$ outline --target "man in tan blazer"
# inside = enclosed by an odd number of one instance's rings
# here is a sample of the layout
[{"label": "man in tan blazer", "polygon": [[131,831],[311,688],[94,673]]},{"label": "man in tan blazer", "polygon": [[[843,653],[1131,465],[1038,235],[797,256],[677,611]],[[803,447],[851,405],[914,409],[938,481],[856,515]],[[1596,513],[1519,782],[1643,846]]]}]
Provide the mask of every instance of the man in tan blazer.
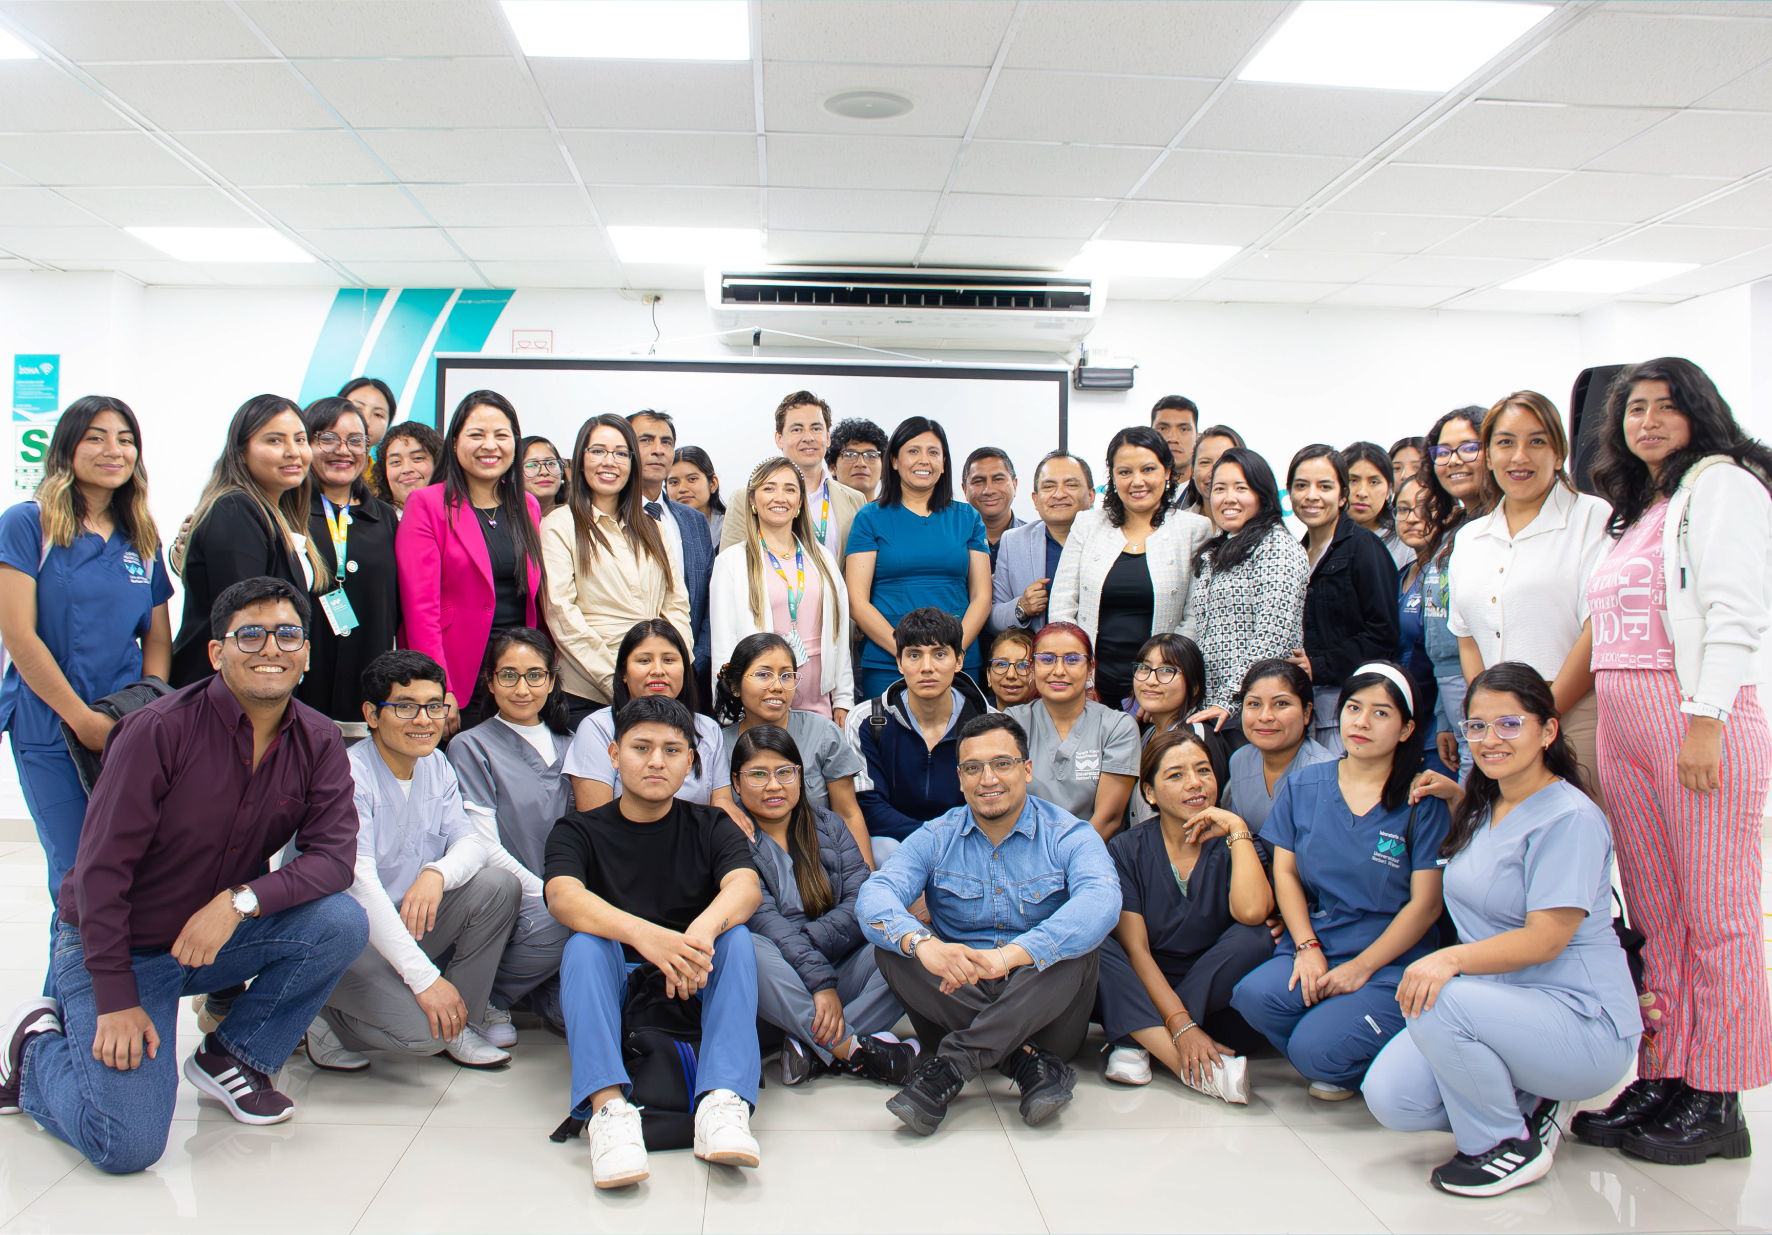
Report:
[{"label": "man in tan blazer", "polygon": [[[825,463],[832,420],[830,406],[813,392],[801,390],[787,395],[775,410],[775,443],[782,454],[800,466],[808,488],[807,499],[812,526],[842,568],[852,519],[867,499],[859,492],[840,483],[828,474]],[[719,549],[723,550],[741,541],[750,525],[747,512],[741,504],[747,500],[742,488],[730,500],[735,508],[723,526]]]}]

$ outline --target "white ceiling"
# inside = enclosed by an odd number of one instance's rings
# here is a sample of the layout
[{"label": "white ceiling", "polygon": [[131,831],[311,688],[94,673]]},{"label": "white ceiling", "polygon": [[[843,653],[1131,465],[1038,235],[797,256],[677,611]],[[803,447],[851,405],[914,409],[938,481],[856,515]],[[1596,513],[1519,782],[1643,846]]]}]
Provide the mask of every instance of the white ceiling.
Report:
[{"label": "white ceiling", "polygon": [[[1628,298],[1672,302],[1772,275],[1772,3],[1572,1],[1447,95],[1241,83],[1234,76],[1290,7],[1284,0],[1157,2],[1153,0],[751,0],[753,60],[742,64],[525,59],[491,0],[0,0],[0,24],[44,52],[43,60],[0,61],[0,269],[116,270],[148,284],[699,287],[698,271],[618,263],[605,228],[631,224],[764,228],[772,261],[803,263],[1060,268],[1091,238],[1241,245],[1246,251],[1204,280],[1116,280],[1116,297],[1574,312],[1608,297],[1504,291],[1499,285],[1550,261],[1573,256],[1701,263]],[[314,265],[191,265],[170,259],[122,231],[125,226],[275,225],[321,259]],[[869,87],[905,94],[915,107],[898,119],[856,122],[825,111],[830,94]]]}]

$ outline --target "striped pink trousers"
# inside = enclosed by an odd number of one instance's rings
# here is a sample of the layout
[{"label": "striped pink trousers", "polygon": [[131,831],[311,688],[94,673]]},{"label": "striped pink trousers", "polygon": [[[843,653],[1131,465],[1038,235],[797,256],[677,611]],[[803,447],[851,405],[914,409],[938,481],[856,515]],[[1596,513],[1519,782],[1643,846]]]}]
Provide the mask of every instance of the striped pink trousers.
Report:
[{"label": "striped pink trousers", "polygon": [[1700,795],[1679,784],[1676,761],[1689,718],[1680,712],[1677,679],[1672,671],[1603,670],[1596,673],[1598,770],[1614,827],[1624,895],[1634,923],[1647,937],[1646,980],[1663,1015],[1654,1034],[1644,1036],[1639,1059],[1640,1077],[1680,1077],[1696,1089],[1735,1093],[1772,1083],[1772,1020],[1762,926],[1762,813],[1772,775],[1772,737],[1752,686],[1742,688],[1724,732],[1719,789]]}]

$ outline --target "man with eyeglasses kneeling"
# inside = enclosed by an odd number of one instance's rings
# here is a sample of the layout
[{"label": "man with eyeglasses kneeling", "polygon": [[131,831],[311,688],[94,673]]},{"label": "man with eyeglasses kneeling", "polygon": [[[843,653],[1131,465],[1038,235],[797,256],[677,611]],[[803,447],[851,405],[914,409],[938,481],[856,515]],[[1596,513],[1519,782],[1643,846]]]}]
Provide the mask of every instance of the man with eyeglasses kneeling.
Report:
[{"label": "man with eyeglasses kneeling", "polygon": [[[288,1120],[295,1106],[272,1082],[341,973],[361,951],[368,933],[363,911],[348,895],[357,830],[349,768],[337,725],[291,697],[308,662],[308,601],[285,581],[260,576],[226,588],[212,607],[209,657],[217,675],[144,706],[117,723],[107,739],[104,767],[90,801],[74,866],[63,885],[54,955],[56,1000],[34,1000],[13,1012],[0,1063],[0,1114],[24,1112],[109,1174],[137,1172],[161,1158],[170,1131],[177,1089],[177,1008],[180,997],[252,983],[235,1001],[225,1025],[205,1035],[182,1069],[187,1079],[241,1122],[260,1126]],[[267,874],[264,863],[294,840],[294,859]]]},{"label": "man with eyeglasses kneeling", "polygon": [[[912,1080],[886,1104],[913,1132],[933,1134],[964,1084],[994,1065],[1019,1087],[1021,1118],[1030,1126],[1042,1123],[1070,1101],[1077,1076],[1066,1062],[1083,1044],[1096,992],[1098,946],[1119,919],[1122,891],[1103,840],[1088,823],[1030,794],[1026,735],[1015,719],[994,712],[968,721],[961,730],[958,769],[965,805],[932,820],[906,839],[862,887],[855,912],[878,949],[877,966],[911,1020],[925,1052]],[[907,911],[922,895],[931,918],[927,928]]]}]

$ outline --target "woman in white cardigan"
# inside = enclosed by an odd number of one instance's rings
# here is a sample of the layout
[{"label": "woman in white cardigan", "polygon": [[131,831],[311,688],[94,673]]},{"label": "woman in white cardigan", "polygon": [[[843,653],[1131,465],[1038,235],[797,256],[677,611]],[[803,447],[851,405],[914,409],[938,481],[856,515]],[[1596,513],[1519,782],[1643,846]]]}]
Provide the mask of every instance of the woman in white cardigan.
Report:
[{"label": "woman in white cardigan", "polygon": [[1101,506],[1076,515],[1053,580],[1048,618],[1054,622],[1074,622],[1088,634],[1096,652],[1096,688],[1102,701],[1116,709],[1131,693],[1132,674],[1138,651],[1154,632],[1176,631],[1185,615],[1193,555],[1214,529],[1201,515],[1172,509],[1173,457],[1165,440],[1150,428],[1135,426],[1117,432],[1107,450],[1108,484]]},{"label": "woman in white cardigan", "polygon": [[744,539],[722,550],[715,560],[709,586],[711,662],[716,677],[742,638],[759,632],[780,634],[793,647],[801,676],[791,707],[828,716],[841,728],[854,699],[847,596],[835,559],[816,537],[804,500],[805,482],[797,465],[780,456],[766,460],[753,471],[741,506],[728,510],[727,519],[744,521]]}]

